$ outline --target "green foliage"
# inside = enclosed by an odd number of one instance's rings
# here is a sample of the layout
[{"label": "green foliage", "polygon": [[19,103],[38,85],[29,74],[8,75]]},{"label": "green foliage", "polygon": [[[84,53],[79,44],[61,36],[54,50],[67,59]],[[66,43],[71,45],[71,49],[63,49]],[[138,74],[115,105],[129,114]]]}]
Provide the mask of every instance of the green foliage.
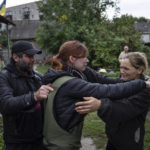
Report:
[{"label": "green foliage", "polygon": [[99,30],[103,27],[102,23],[105,17],[105,12],[108,7],[116,7],[116,3],[112,0],[59,0],[47,0],[47,3],[39,2],[39,9],[42,14],[43,14],[43,19],[42,17],[43,22],[38,31],[36,34],[36,39],[40,46],[43,48],[47,49],[48,52],[55,54],[57,53],[58,49],[63,42],[70,40],[78,40],[85,43],[89,49],[90,50],[90,58],[92,55],[91,51],[92,53],[95,48],[97,51],[97,48],[99,44],[99,35],[101,31]]},{"label": "green foliage", "polygon": [[39,11],[43,14],[42,23],[36,34],[36,39],[40,46],[42,48],[46,49],[48,53],[56,54],[61,44],[66,41],[71,40],[78,40],[84,43],[88,47],[89,51],[89,55],[90,65],[94,68],[104,67],[116,70],[119,66],[118,57],[120,53],[123,49],[123,47],[126,43],[133,51],[139,51],[146,52],[150,63],[150,48],[145,46],[141,39],[141,34],[135,30],[134,25],[136,21],[149,21],[145,18],[137,18],[127,15],[123,15],[119,18],[115,18],[111,21],[106,18],[106,11],[108,7],[113,7],[118,9],[117,4],[118,0],[54,0],[47,0],[46,4],[42,1],[38,3],[39,7]]},{"label": "green foliage", "polygon": [[[123,15],[119,18],[114,18],[111,27],[115,34],[115,39],[117,40],[113,42],[116,43],[118,43],[116,48],[118,48],[117,53],[115,54],[119,55],[119,53],[123,50],[123,46],[126,45],[128,45],[129,46],[131,51],[138,51],[146,53],[149,63],[150,61],[150,47],[144,45],[144,43],[141,39],[141,33],[140,33],[136,30],[135,29],[134,24],[137,22],[145,21],[147,22],[149,21],[144,18],[138,18],[131,16],[125,15]],[[121,40],[118,40],[119,39]]]},{"label": "green foliage", "polygon": [[0,45],[1,43],[3,48],[4,46],[6,49],[7,46],[7,33],[4,29],[4,31],[0,31]]}]

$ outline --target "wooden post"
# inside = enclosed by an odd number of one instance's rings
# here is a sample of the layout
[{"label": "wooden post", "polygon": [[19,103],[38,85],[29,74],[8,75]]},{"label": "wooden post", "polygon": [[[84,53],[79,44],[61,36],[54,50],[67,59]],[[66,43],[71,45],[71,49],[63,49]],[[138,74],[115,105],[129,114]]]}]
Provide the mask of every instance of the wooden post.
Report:
[{"label": "wooden post", "polygon": [[8,61],[10,57],[10,45],[9,34],[8,23],[7,26],[7,35],[8,47]]}]

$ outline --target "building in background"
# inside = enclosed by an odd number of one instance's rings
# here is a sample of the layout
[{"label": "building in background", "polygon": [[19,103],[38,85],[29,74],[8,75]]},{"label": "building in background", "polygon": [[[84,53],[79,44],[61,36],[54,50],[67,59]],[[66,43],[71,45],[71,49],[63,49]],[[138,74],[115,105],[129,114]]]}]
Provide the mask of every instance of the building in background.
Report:
[{"label": "building in background", "polygon": [[147,45],[150,46],[150,23],[144,22],[135,22],[134,25],[135,29],[140,32],[141,32],[142,35],[141,38],[144,42],[146,46]]},{"label": "building in background", "polygon": [[[31,42],[34,46],[35,47],[39,49],[37,44],[35,41],[35,34],[37,30],[40,25],[40,14],[38,10],[37,3],[38,2],[33,2],[29,3],[16,6],[6,8],[6,15],[5,15],[7,19],[12,21],[17,25],[15,26],[11,26],[9,27],[10,35],[10,40],[13,42],[20,40],[27,40]],[[44,50],[42,50],[42,54],[41,55],[37,55],[36,58],[37,61],[40,62],[44,59],[45,55],[46,55]]]},{"label": "building in background", "polygon": [[19,21],[26,20],[40,20],[40,15],[38,9],[37,4],[36,2],[32,2],[30,3],[24,4],[16,6],[10,7],[9,6],[6,10],[6,15],[8,19],[13,20],[21,20]]},{"label": "building in background", "polygon": [[[35,41],[35,34],[37,30],[40,25],[40,20],[41,16],[42,16],[38,10],[37,2],[33,2],[25,4],[6,8],[6,16],[9,20],[14,22],[17,25],[15,26],[9,26],[10,35],[10,39],[13,43],[14,42],[18,40],[26,40],[31,41],[36,48],[38,48],[38,46],[36,42]],[[135,22],[134,25],[135,29],[142,33],[141,39],[144,41],[145,44],[150,46],[150,24],[143,22]],[[45,55],[46,55],[44,50],[41,51],[43,52],[41,56],[39,55],[36,57],[40,57],[36,59],[39,61],[40,61],[44,59]],[[4,25],[2,24],[0,24],[0,30],[2,30],[6,29]],[[43,0],[43,2],[46,2],[46,0]]]}]

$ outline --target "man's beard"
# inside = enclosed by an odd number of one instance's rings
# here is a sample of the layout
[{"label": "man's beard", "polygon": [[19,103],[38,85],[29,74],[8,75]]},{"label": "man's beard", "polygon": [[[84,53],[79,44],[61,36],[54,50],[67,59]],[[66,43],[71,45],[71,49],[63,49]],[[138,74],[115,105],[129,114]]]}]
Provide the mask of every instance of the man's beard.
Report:
[{"label": "man's beard", "polygon": [[20,71],[26,73],[31,74],[31,72],[33,69],[33,67],[31,67],[25,63],[22,59],[21,57],[19,60],[19,63],[17,65]]}]

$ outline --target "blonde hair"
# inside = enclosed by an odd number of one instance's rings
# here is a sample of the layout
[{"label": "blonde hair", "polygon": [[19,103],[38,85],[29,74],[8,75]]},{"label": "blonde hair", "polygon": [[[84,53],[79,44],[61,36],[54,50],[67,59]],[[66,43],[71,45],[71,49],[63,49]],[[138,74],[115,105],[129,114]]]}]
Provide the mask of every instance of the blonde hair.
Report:
[{"label": "blonde hair", "polygon": [[148,67],[148,63],[147,58],[145,54],[146,53],[138,52],[131,52],[127,54],[122,58],[125,59],[129,59],[130,62],[133,67],[137,69],[140,68],[143,70],[143,73],[146,72],[146,71]]}]

